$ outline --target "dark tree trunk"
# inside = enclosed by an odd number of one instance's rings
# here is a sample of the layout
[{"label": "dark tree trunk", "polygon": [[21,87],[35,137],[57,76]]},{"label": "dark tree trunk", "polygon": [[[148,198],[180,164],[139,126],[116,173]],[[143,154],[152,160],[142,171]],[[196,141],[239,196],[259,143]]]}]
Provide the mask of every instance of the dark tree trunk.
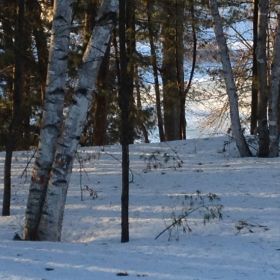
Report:
[{"label": "dark tree trunk", "polygon": [[175,29],[176,35],[176,66],[177,82],[180,98],[180,120],[179,124],[180,128],[180,139],[185,139],[184,136],[186,136],[186,130],[185,107],[185,103],[184,80],[184,38],[183,40],[184,32],[184,1],[177,0],[175,1],[176,21],[176,25]]},{"label": "dark tree trunk", "polygon": [[85,12],[85,21],[84,32],[85,44],[87,44],[87,43],[90,38],[92,29],[93,29],[94,25],[94,21],[97,15],[98,8],[98,4],[97,1],[87,1],[87,9]]},{"label": "dark tree trunk", "polygon": [[275,39],[274,46],[274,51],[271,70],[271,79],[270,94],[269,123],[269,127],[270,149],[270,154],[269,152],[270,157],[279,157],[279,102],[280,80],[280,11],[277,16],[278,17],[277,22],[277,26]]},{"label": "dark tree trunk", "polygon": [[27,1],[27,9],[28,15],[31,19],[32,17],[31,24],[32,32],[34,37],[38,58],[38,64],[37,66],[39,74],[41,87],[40,85],[41,91],[41,104],[43,104],[44,99],[45,95],[46,81],[47,74],[48,58],[48,54],[47,37],[46,35],[41,17],[42,10],[41,9],[40,3],[36,0],[32,1]]},{"label": "dark tree trunk", "polygon": [[[21,114],[22,98],[24,90],[24,83],[25,85],[24,76],[25,72],[24,68],[25,64],[24,59],[24,52],[26,51],[24,34],[25,28],[24,20],[25,12],[25,0],[18,0],[17,3],[18,6],[16,18],[15,33],[15,41],[14,45],[15,57],[15,67],[14,82],[13,103],[13,107],[12,120],[9,129],[8,137],[7,138],[4,171],[4,189],[3,202],[2,215],[5,216],[10,215],[11,186],[11,174],[12,156],[18,142],[20,134],[21,126]],[[19,49],[19,45],[21,48]]]},{"label": "dark tree trunk", "polygon": [[257,121],[258,101],[258,82],[257,61],[257,52],[258,32],[258,0],[254,0],[253,22],[253,56],[252,77],[252,89],[251,110],[251,120],[250,131],[251,135],[252,135],[256,134],[257,130]]},{"label": "dark tree trunk", "polygon": [[156,100],[156,104],[157,122],[159,133],[159,137],[161,142],[165,141],[165,137],[164,128],[161,105],[161,96],[159,80],[157,59],[156,48],[154,41],[154,34],[152,24],[153,26],[152,19],[153,7],[154,1],[152,0],[148,0],[147,3],[147,12],[148,26],[149,40],[151,51],[151,59],[153,71],[154,80],[154,84]]},{"label": "dark tree trunk", "polygon": [[108,110],[107,101],[107,94],[106,90],[103,89],[102,91],[99,90],[94,99],[94,114],[93,141],[93,145],[98,146],[104,146],[106,143],[106,139],[107,119],[107,114]]},{"label": "dark tree trunk", "polygon": [[128,55],[126,47],[126,34],[127,26],[126,24],[128,13],[129,15],[127,1],[125,0],[119,0],[119,32],[120,54],[120,70],[119,101],[121,112],[121,134],[122,156],[122,184],[121,207],[121,242],[129,242],[129,142],[130,138],[128,134],[129,134],[129,113],[130,103],[129,105],[130,98],[128,89],[131,86],[128,81]]},{"label": "dark tree trunk", "polygon": [[268,0],[259,0],[258,32],[257,53],[258,91],[258,127],[259,145],[258,156],[263,157],[267,157],[269,154],[269,135],[267,119],[267,113],[268,97],[269,89],[268,84],[267,69],[267,39],[268,17],[268,13],[269,5]]},{"label": "dark tree trunk", "polygon": [[[17,146],[19,147],[19,148],[24,150],[28,150],[32,144],[30,120],[32,116],[32,104],[31,99],[32,101],[31,90],[31,69],[26,64],[25,69],[25,82],[24,93],[25,93],[23,97],[21,111],[22,118],[22,123],[21,144]],[[28,45],[30,46],[31,42],[30,40]]]},{"label": "dark tree trunk", "polygon": [[192,37],[193,41],[192,65],[188,83],[184,91],[181,101],[181,114],[180,119],[181,135],[182,139],[186,139],[186,119],[185,112],[186,98],[189,91],[191,87],[196,65],[197,53],[197,41],[195,17],[195,9],[194,5],[193,0],[191,0],[191,5],[190,9],[191,15]]},{"label": "dark tree trunk", "polygon": [[34,37],[36,42],[36,46],[38,53],[38,66],[40,75],[41,89],[41,103],[42,105],[45,98],[46,80],[47,73],[48,57],[47,41],[45,37],[44,39],[44,35],[43,31],[41,32],[38,31],[34,32]]},{"label": "dark tree trunk", "polygon": [[97,85],[98,89],[95,97],[93,107],[94,105],[94,118],[93,139],[93,144],[97,146],[102,146],[106,144],[106,132],[107,126],[108,104],[108,88],[109,76],[110,50],[110,43],[107,49],[106,53],[99,72]]},{"label": "dark tree trunk", "polygon": [[144,123],[145,123],[142,116],[142,108],[141,93],[139,81],[139,79],[138,70],[136,66],[135,80],[136,96],[136,105],[138,114],[137,115],[138,126],[140,126],[140,129],[144,138],[144,142],[146,143],[150,143],[149,138],[148,132],[146,128]]},{"label": "dark tree trunk", "polygon": [[11,194],[11,172],[12,158],[14,145],[10,142],[9,141],[6,145],[5,159],[4,170],[4,184],[3,197],[2,212],[2,216],[9,216],[10,214]]},{"label": "dark tree trunk", "polygon": [[[15,32],[15,41],[14,45],[15,57],[15,68],[14,81],[13,104],[13,111],[12,120],[9,129],[6,146],[5,164],[4,177],[4,189],[3,204],[2,215],[5,216],[10,215],[11,186],[11,172],[12,160],[13,152],[16,147],[18,143],[19,135],[21,128],[21,114],[22,98],[24,90],[24,52],[26,51],[25,44],[24,32],[25,28],[24,20],[25,0],[18,0],[17,5],[18,5],[17,10]],[[17,48],[21,45],[21,49]]]},{"label": "dark tree trunk", "polygon": [[[162,27],[163,47],[162,53],[163,53],[162,73],[163,89],[164,124],[166,140],[176,140],[181,139],[180,126],[181,102],[183,83],[183,32],[183,24],[184,6],[179,4],[179,1],[164,1],[162,5],[165,20]],[[180,4],[183,4],[181,0]]]},{"label": "dark tree trunk", "polygon": [[135,31],[135,18],[136,0],[126,0],[126,33],[125,37],[126,43],[127,70],[126,83],[126,90],[128,95],[129,117],[127,130],[128,132],[128,143],[133,145],[134,138],[135,114],[132,113],[135,112],[134,95],[135,67],[135,52],[136,48]]},{"label": "dark tree trunk", "polygon": [[[3,195],[2,216],[6,216],[10,215],[11,188],[11,171],[12,157],[13,149],[9,146],[12,144],[10,140],[11,140],[10,130],[7,136],[6,134],[3,142],[5,145],[6,155],[5,153],[4,174],[4,186]],[[2,24],[3,32],[3,44],[6,51],[12,52],[14,48],[13,35],[13,28],[14,24],[13,24],[7,20],[3,20]],[[14,95],[13,89],[14,87],[14,79],[11,75],[7,75],[6,80],[6,93],[9,97]],[[10,13],[7,15],[11,18],[15,18],[15,13],[16,7],[10,7]],[[9,5],[9,0],[5,0],[7,1],[3,1],[3,6]]]}]

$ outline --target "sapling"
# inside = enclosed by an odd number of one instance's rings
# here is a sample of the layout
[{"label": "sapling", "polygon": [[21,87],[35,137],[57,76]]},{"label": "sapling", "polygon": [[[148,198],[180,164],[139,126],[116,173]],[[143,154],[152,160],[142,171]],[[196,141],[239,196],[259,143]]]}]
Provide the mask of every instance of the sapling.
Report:
[{"label": "sapling", "polygon": [[192,228],[190,224],[190,220],[189,217],[194,213],[199,213],[202,217],[203,224],[205,225],[211,221],[216,219],[221,220],[222,218],[222,213],[223,205],[216,202],[220,201],[219,196],[213,193],[203,194],[199,191],[194,192],[196,193],[190,195],[186,194],[184,196],[184,200],[182,204],[182,209],[181,214],[172,213],[171,218],[172,222],[168,225],[155,237],[155,240],[165,233],[169,231],[169,240],[170,240],[172,232],[175,229],[178,234],[180,228],[185,233],[192,232]]},{"label": "sapling", "polygon": [[175,170],[182,167],[183,165],[183,161],[179,156],[176,151],[172,150],[172,153],[164,152],[162,153],[161,151],[157,150],[150,153],[140,155],[140,159],[144,160],[146,167],[144,168],[144,172],[147,172],[153,170],[151,169],[171,168]]}]

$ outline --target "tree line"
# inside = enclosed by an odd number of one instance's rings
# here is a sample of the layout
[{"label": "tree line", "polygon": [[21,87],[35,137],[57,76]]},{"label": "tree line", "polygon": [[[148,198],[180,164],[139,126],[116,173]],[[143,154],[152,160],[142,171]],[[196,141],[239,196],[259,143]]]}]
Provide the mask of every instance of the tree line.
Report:
[{"label": "tree line", "polygon": [[[64,208],[74,158],[79,145],[104,145],[117,142],[122,144],[123,185],[122,190],[122,242],[128,241],[129,159],[129,145],[138,139],[149,143],[149,130],[157,128],[160,141],[181,140],[187,138],[186,107],[188,100],[205,98],[206,94],[193,84],[196,73],[209,76],[217,83],[227,97],[225,105],[230,116],[231,131],[241,157],[252,155],[244,134],[243,123],[250,123],[250,133],[256,135],[258,142],[258,157],[275,157],[279,155],[280,9],[277,0],[231,1],[203,0],[129,0],[90,0],[59,0],[49,1],[1,0],[0,13],[0,148],[5,150],[3,215],[10,215],[11,185],[11,171],[13,151],[38,147],[32,174],[26,212],[23,238],[27,240],[60,240]],[[244,106],[249,113],[246,120],[242,119],[240,111]],[[244,46],[235,51],[231,46],[232,41]],[[243,26],[249,35],[242,34],[235,26]],[[207,62],[215,62],[215,69],[208,69]]]}]

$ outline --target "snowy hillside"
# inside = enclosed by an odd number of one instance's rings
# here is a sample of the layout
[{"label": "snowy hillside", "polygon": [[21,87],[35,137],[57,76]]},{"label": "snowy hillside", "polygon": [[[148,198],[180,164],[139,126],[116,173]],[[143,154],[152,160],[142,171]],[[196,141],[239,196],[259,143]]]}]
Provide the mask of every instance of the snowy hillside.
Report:
[{"label": "snowy hillside", "polygon": [[[103,148],[89,148],[81,149],[74,169],[66,207],[62,243],[12,241],[14,234],[21,229],[29,184],[30,168],[25,172],[26,165],[33,152],[15,152],[13,170],[12,217],[0,217],[0,280],[99,280],[124,279],[171,280],[273,280],[280,279],[280,159],[246,158],[239,158],[233,144],[223,145],[228,138],[197,139],[157,144],[138,144],[131,147],[131,158],[130,243],[120,244],[120,205],[121,183],[120,145]],[[222,206],[223,220],[214,219],[204,225],[205,214],[197,210],[189,215],[187,224],[176,226],[163,234],[155,241],[156,236],[183,213],[189,206],[192,210],[204,199],[208,206],[208,201],[205,196],[210,193],[218,195],[221,200],[212,202]],[[0,178],[0,195],[2,200],[3,186],[3,174]],[[0,167],[3,171],[4,153],[0,153]],[[202,197],[196,201],[197,193]]]}]

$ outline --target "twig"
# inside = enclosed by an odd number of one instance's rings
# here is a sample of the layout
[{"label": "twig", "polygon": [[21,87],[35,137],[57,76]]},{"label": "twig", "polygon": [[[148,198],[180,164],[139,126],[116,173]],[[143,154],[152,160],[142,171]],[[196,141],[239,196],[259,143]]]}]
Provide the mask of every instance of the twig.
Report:
[{"label": "twig", "polygon": [[20,176],[21,180],[25,173],[26,175],[27,172],[27,168],[28,170],[29,165],[34,157],[35,157],[36,151],[37,153],[37,147],[33,152],[32,156],[31,156],[26,165]]},{"label": "twig", "polygon": [[[119,162],[119,163],[123,163],[122,162],[120,159],[109,153],[104,150],[103,149],[104,154],[105,154],[111,157],[115,160]],[[129,166],[130,175],[131,173],[131,178],[129,182],[129,183],[133,183],[134,181],[134,174],[131,168]]]},{"label": "twig", "polygon": [[197,207],[188,212],[184,215],[179,216],[179,218],[175,219],[173,223],[172,223],[168,226],[155,237],[155,241],[156,240],[163,234],[170,229],[187,217],[192,213],[202,208],[208,207],[205,205],[201,205]]},{"label": "twig", "polygon": [[89,176],[85,168],[84,167],[81,157],[80,157],[79,153],[76,153],[77,159],[79,163],[79,181],[80,185],[81,197],[81,201],[85,200],[83,198],[83,194],[82,179],[82,169],[83,171],[89,180]]}]

